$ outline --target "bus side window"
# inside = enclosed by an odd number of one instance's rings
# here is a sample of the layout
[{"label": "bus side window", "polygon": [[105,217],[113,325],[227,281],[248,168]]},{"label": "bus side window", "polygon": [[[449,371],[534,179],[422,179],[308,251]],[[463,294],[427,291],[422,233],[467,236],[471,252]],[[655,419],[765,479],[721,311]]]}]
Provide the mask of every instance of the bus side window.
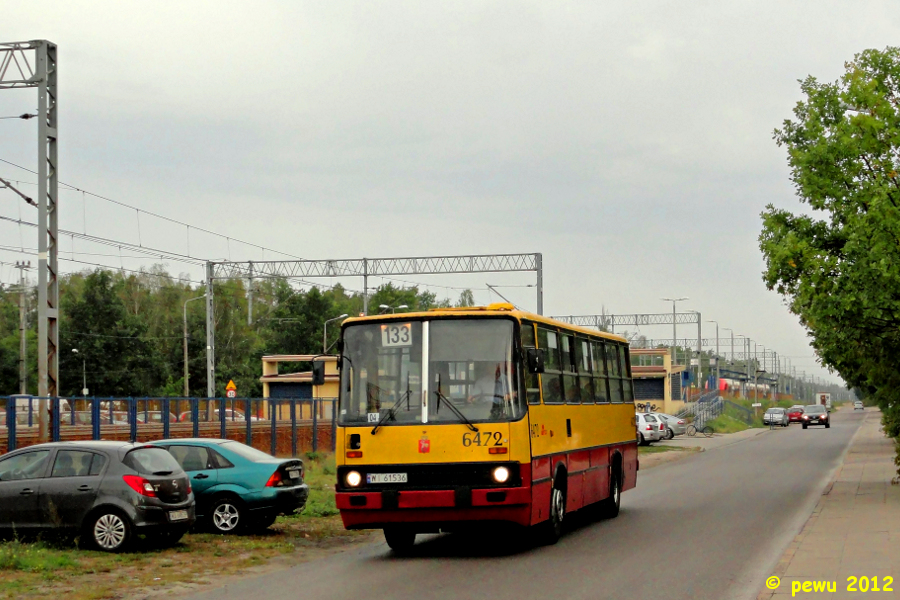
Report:
[{"label": "bus side window", "polygon": [[575,344],[577,369],[578,371],[578,380],[580,391],[580,402],[583,404],[587,403],[590,404],[594,403],[591,370],[591,361],[590,342],[584,339],[576,338]]},{"label": "bus side window", "polygon": [[561,350],[563,377],[563,390],[565,399],[567,403],[574,404],[580,403],[580,390],[577,377],[573,374],[576,370],[575,357],[575,338],[570,335],[561,335]]},{"label": "bus side window", "polygon": [[[541,404],[540,375],[528,372],[527,366],[523,360],[522,368],[525,379],[526,397],[528,404]],[[521,322],[521,340],[523,348],[536,348],[535,324],[528,322]]]},{"label": "bus side window", "polygon": [[557,332],[538,327],[538,347],[546,349],[544,356],[545,360],[545,372],[540,376],[543,401],[546,404],[557,404],[562,403],[564,398],[562,390],[559,338]]},{"label": "bus side window", "polygon": [[593,379],[594,395],[594,399],[596,403],[608,403],[609,399],[605,351],[605,343],[598,341],[591,343],[592,353],[592,361],[594,380]]},{"label": "bus side window", "polygon": [[631,372],[630,355],[629,348],[623,346],[621,354],[621,367],[624,398],[624,402],[634,402]]},{"label": "bus side window", "polygon": [[624,395],[622,388],[622,383],[620,369],[620,360],[619,355],[622,349],[616,344],[609,344],[606,346],[607,356],[607,362],[609,373],[609,380],[610,398],[613,403],[622,403]]}]

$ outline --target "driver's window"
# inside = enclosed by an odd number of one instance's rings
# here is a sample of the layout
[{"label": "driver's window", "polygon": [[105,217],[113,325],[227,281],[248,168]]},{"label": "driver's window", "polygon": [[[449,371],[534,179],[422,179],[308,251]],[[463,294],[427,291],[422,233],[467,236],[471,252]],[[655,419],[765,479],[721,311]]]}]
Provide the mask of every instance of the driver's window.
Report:
[{"label": "driver's window", "polygon": [[43,476],[46,469],[46,466],[50,451],[48,450],[39,450],[20,454],[0,460],[0,481],[22,480],[39,478]]},{"label": "driver's window", "polygon": [[198,446],[186,446],[177,445],[169,447],[170,452],[185,472],[205,470],[214,468],[209,455],[207,448]]}]

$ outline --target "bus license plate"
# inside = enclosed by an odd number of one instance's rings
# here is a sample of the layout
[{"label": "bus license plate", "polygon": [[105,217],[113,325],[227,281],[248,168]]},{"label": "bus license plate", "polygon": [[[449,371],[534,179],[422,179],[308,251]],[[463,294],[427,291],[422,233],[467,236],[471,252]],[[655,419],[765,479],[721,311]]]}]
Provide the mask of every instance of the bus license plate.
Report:
[{"label": "bus license plate", "polygon": [[407,483],[407,473],[370,473],[365,477],[368,484],[399,483]]},{"label": "bus license plate", "polygon": [[171,521],[180,521],[188,519],[188,510],[179,510],[177,511],[172,511],[168,513],[169,519]]}]

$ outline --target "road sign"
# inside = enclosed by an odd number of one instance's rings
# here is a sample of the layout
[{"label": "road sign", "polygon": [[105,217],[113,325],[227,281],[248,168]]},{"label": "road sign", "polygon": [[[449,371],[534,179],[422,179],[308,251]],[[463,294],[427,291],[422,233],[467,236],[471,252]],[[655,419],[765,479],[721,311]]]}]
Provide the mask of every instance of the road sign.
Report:
[{"label": "road sign", "polygon": [[763,405],[760,403],[753,403],[751,406],[755,408],[757,407],[761,407]]},{"label": "road sign", "polygon": [[228,384],[226,386],[226,398],[235,398],[237,389],[235,384],[233,380],[229,380]]},{"label": "road sign", "polygon": [[88,387],[87,389],[86,387],[82,389],[82,394],[83,396],[87,396],[89,392]]}]

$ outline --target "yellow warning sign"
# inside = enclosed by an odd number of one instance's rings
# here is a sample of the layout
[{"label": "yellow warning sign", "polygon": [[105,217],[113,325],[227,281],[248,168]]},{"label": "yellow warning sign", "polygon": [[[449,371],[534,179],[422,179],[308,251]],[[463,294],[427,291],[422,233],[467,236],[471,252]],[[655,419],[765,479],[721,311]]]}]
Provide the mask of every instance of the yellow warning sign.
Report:
[{"label": "yellow warning sign", "polygon": [[233,380],[229,380],[228,384],[226,386],[226,391],[236,391],[236,386]]}]

